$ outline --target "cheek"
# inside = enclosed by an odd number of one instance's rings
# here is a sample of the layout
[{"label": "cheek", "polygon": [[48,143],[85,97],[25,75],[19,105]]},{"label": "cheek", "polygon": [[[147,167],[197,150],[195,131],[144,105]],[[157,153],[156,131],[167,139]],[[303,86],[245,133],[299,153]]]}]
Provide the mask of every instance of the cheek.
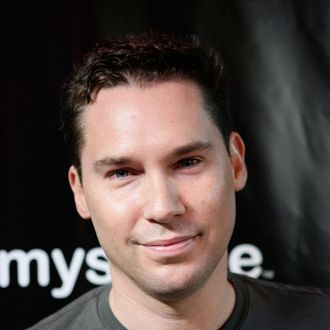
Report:
[{"label": "cheek", "polygon": [[133,203],[127,198],[120,200],[111,194],[102,192],[100,189],[97,193],[92,193],[86,197],[87,204],[89,209],[94,227],[101,244],[103,246],[113,245],[116,241],[125,242],[129,241],[129,236],[135,221],[137,213]]},{"label": "cheek", "polygon": [[199,205],[198,210],[199,215],[203,220],[205,222],[211,226],[215,226],[224,230],[229,230],[233,227],[235,216],[235,193],[233,187],[232,181],[230,176],[220,175],[215,175],[204,182],[203,189],[201,189],[196,193],[198,197],[195,205]]}]

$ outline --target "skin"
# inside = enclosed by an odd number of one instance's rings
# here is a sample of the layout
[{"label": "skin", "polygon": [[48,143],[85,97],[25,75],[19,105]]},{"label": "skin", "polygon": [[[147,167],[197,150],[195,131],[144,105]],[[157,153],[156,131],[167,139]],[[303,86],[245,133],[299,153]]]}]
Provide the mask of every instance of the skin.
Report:
[{"label": "skin", "polygon": [[69,169],[69,179],[78,212],[85,219],[91,218],[99,240],[109,259],[113,284],[109,299],[113,312],[127,328],[154,329],[155,324],[161,324],[163,329],[214,329],[222,325],[231,314],[235,299],[234,291],[227,279],[227,247],[234,227],[235,211],[235,192],[244,187],[247,175],[244,159],[244,145],[240,136],[234,132],[230,135],[230,155],[226,149],[221,134],[204,109],[201,91],[195,83],[188,81],[167,81],[153,84],[144,88],[132,85],[127,85],[101,90],[92,104],[88,105],[83,115],[85,142],[81,155],[82,183],[74,166]]}]

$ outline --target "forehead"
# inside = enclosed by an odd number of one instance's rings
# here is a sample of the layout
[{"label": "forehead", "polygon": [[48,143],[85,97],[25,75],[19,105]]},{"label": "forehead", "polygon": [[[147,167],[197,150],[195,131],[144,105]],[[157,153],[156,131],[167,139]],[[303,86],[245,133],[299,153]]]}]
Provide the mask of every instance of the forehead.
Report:
[{"label": "forehead", "polygon": [[209,139],[211,133],[216,130],[221,140],[220,134],[205,109],[203,96],[201,90],[195,83],[188,81],[170,81],[152,84],[146,87],[141,87],[133,85],[128,85],[100,90],[93,104],[87,106],[82,118],[84,125],[85,145],[83,149],[105,152],[118,151],[125,148],[130,151],[142,147],[149,150],[165,149],[176,144],[190,143],[192,140]]}]

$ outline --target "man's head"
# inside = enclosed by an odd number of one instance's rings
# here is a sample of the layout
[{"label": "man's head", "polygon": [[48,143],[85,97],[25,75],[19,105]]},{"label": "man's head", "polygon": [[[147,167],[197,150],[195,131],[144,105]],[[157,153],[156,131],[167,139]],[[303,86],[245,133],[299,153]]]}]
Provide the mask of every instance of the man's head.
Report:
[{"label": "man's head", "polygon": [[213,49],[204,49],[196,36],[178,37],[173,37],[163,34],[148,33],[139,35],[110,39],[100,44],[91,52],[86,55],[81,64],[76,68],[71,80],[67,82],[65,90],[66,99],[62,115],[62,128],[73,163],[80,174],[80,155],[85,142],[84,124],[80,117],[87,105],[93,103],[100,89],[124,85],[148,86],[156,82],[175,80],[189,80],[195,82],[202,91],[206,109],[223,136],[225,144],[228,150],[229,135],[231,131],[231,123],[226,84],[222,60]]},{"label": "man's head", "polygon": [[[83,87],[75,90],[84,90],[85,104],[80,104],[81,108],[77,125],[83,138],[80,144],[79,157],[80,175],[76,165],[69,169],[69,181],[74,194],[77,209],[82,218],[91,218],[99,240],[110,261],[113,283],[113,293],[117,288],[123,295],[138,297],[144,294],[168,301],[187,297],[207,285],[211,291],[210,281],[217,286],[221,277],[224,282],[226,275],[226,250],[234,226],[235,210],[235,192],[243,188],[246,180],[246,171],[244,161],[244,145],[238,133],[228,132],[214,120],[217,108],[221,118],[223,110],[219,104],[209,103],[211,92],[206,92],[214,73],[202,65],[199,56],[206,59],[206,53],[199,48],[194,50],[198,65],[193,61],[193,57],[180,42],[180,52],[176,43],[162,36],[166,40],[168,57],[151,57],[160,65],[163,61],[171,63],[172,46],[181,65],[188,67],[193,71],[204,67],[203,80],[176,74],[163,79],[150,79],[156,74],[153,61],[145,63],[150,69],[147,74],[133,75],[133,68],[123,76],[112,70],[111,64],[113,60],[119,65],[127,56],[133,59],[136,50],[139,65],[141,49],[137,45],[139,39],[134,41],[116,42],[114,53],[99,47],[99,55],[89,55],[89,59],[102,56],[102,71],[93,60],[89,71],[91,76],[105,84],[89,88],[89,95]],[[104,63],[108,63],[107,75],[120,82],[111,86],[104,75]],[[90,81],[78,70],[75,80]],[[157,51],[159,44],[150,44],[153,53]],[[125,48],[129,55],[120,57]],[[219,88],[220,80],[212,85]],[[85,87],[96,85],[85,82]],[[144,50],[148,46],[144,40]]]}]

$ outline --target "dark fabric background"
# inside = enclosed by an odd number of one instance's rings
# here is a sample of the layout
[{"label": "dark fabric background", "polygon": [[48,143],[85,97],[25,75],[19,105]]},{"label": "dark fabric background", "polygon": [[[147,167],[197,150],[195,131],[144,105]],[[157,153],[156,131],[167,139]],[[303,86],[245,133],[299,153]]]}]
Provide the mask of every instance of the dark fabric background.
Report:
[{"label": "dark fabric background", "polygon": [[[230,248],[247,242],[261,249],[263,257],[262,268],[274,274],[274,280],[297,284],[330,287],[330,139],[330,2],[326,0],[300,1],[291,0],[171,1],[86,1],[63,1],[39,2],[31,1],[13,2],[2,5],[1,16],[1,133],[0,137],[1,155],[1,216],[0,251],[43,249],[49,256],[53,249],[60,248],[69,264],[75,249],[82,246],[86,251],[98,245],[90,222],[81,220],[76,213],[66,177],[69,164],[58,129],[58,113],[62,82],[72,68],[72,63],[97,42],[107,36],[148,30],[173,31],[180,33],[197,33],[204,42],[221,48],[231,79],[235,126],[246,142],[249,177],[247,188],[238,195],[237,226]],[[50,267],[51,284],[42,288],[36,281],[36,264],[32,261],[30,284],[24,288],[17,283],[17,267],[13,261],[10,266],[10,286],[0,288],[1,324],[7,329],[22,329],[59,308],[92,286],[83,275],[87,268],[84,264],[72,294],[64,299],[53,299],[49,291],[61,281],[52,263]],[[260,277],[272,278],[265,272]]]}]

